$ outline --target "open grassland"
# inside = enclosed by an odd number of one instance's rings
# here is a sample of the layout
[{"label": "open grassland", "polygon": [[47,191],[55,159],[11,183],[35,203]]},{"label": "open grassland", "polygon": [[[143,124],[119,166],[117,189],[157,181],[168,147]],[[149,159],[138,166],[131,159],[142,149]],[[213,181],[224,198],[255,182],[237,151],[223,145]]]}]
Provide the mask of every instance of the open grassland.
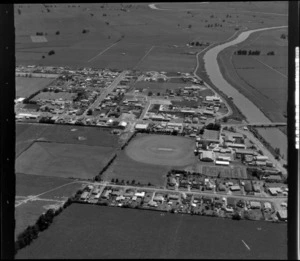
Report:
[{"label": "open grassland", "polygon": [[19,156],[16,161],[16,172],[20,173],[37,175],[63,177],[68,178],[68,177],[84,179],[91,179],[95,177],[113,156],[115,149],[111,147],[90,146],[75,144],[69,144],[41,142],[35,142],[33,145]]},{"label": "open grassland", "polygon": [[171,90],[175,92],[179,89],[189,85],[183,83],[179,83],[161,82],[154,82],[140,81],[135,84],[135,90],[139,90],[141,93],[144,89],[146,91],[143,93],[147,94],[150,90],[154,94],[160,93],[161,95],[165,93],[167,89]]},{"label": "open grassland", "polygon": [[[286,122],[285,115],[287,108],[287,67],[288,63],[287,54],[287,40],[279,39],[282,33],[287,34],[287,29],[280,29],[254,33],[244,42],[235,47],[231,47],[225,50],[219,55],[218,60],[226,80],[241,92],[266,114],[269,119],[275,122]],[[240,49],[247,50],[261,50],[260,56],[242,55],[233,55],[233,52]],[[266,54],[270,51],[274,51],[276,55],[270,56]]]},{"label": "open grassland", "polygon": [[242,166],[225,167],[219,166],[212,166],[204,165],[206,166],[202,166],[202,173],[208,176],[212,177],[216,177],[220,176],[220,178],[230,178],[243,179],[247,179],[247,175],[246,168]]},{"label": "open grassland", "polygon": [[163,71],[170,72],[183,72],[187,73],[187,72],[191,73],[196,65],[196,61],[195,54],[202,49],[200,48],[185,48],[167,47],[153,46],[151,50],[147,56],[138,64],[137,69],[144,71],[147,70]]},{"label": "open grassland", "polygon": [[[244,220],[237,222],[225,219],[166,213],[152,211],[105,207],[82,204],[73,204],[54,219],[53,224],[45,231],[29,246],[20,250],[16,256],[17,259],[36,259],[40,258],[53,259],[70,259],[75,258],[92,259],[96,258],[101,259],[114,258],[118,259],[165,258],[216,259],[287,259],[287,225],[260,221],[254,222]],[[242,240],[249,245],[251,252],[246,248]]]},{"label": "open grassland", "polygon": [[[15,212],[16,224],[15,237],[21,232],[29,225],[34,224],[38,217],[50,207],[54,205],[59,205],[73,195],[82,187],[83,183],[74,182],[73,180],[64,178],[56,177],[51,177],[16,173],[16,199]],[[31,200],[27,199],[31,198]]]},{"label": "open grassland", "polygon": [[35,201],[31,201],[25,204],[23,204],[15,208],[15,218],[16,222],[15,233],[15,238],[22,232],[30,225],[34,225],[37,220],[41,214],[47,211],[47,209],[55,206],[59,206],[64,203],[60,202],[46,201],[37,200]]},{"label": "open grassland", "polygon": [[42,133],[46,131],[48,127],[48,125],[44,125],[40,124],[41,125],[35,124],[30,124],[16,123],[16,157],[17,157],[25,150],[37,139],[41,137]]},{"label": "open grassland", "polygon": [[127,156],[127,155],[124,151],[120,151],[117,156],[117,157],[113,163],[109,168],[103,175],[103,179],[107,181],[111,181],[112,179],[122,181],[122,180],[132,182],[134,179],[136,184],[139,182],[147,185],[149,182],[154,185],[159,186],[164,186],[167,173],[171,168],[170,166],[163,166],[138,162],[134,160]]},{"label": "open grassland", "polygon": [[[111,3],[107,4],[53,4],[45,5],[15,4],[16,46],[16,60],[18,64],[63,65],[106,67],[122,69],[138,68],[145,70],[183,71],[188,72],[196,65],[193,55],[182,54],[181,48],[186,47],[187,43],[193,41],[216,42],[224,40],[231,36],[235,31],[236,24],[240,27],[254,28],[272,25],[280,25],[288,18],[284,16],[268,14],[267,9],[271,13],[277,12],[285,13],[288,5],[281,3],[276,4],[246,3],[221,3],[195,4],[178,3],[170,5],[172,10],[154,10],[148,7],[148,3],[136,3],[130,4]],[[35,36],[37,32],[43,32],[47,42],[32,42],[31,36]],[[48,56],[49,50],[55,50],[55,55]],[[221,24],[222,26],[206,27],[210,24]],[[158,4],[168,9],[170,4]],[[90,30],[83,34],[83,29]],[[173,48],[176,44],[179,48]],[[186,11],[188,6],[190,11]],[[232,16],[227,18],[227,14]]]},{"label": "open grassland", "polygon": [[76,191],[82,187],[82,183],[77,182],[71,179],[56,177],[52,177],[35,175],[16,173],[16,195],[23,197],[35,196],[39,195],[40,198],[44,198],[56,200],[63,200],[73,195]]},{"label": "open grassland", "polygon": [[16,77],[16,97],[23,97],[25,98],[29,96],[37,91],[42,89],[48,85],[53,81],[53,79],[43,78],[38,78],[20,77]]},{"label": "open grassland", "polygon": [[[34,141],[39,140],[43,141],[63,143],[74,144],[80,144],[94,146],[99,146],[118,148],[124,141],[119,140],[119,137],[113,134],[111,134],[109,130],[106,130],[95,127],[82,126],[78,126],[43,124],[36,124],[16,123],[16,156],[20,155],[23,151],[31,145]],[[85,139],[79,139],[79,137],[83,137]]]},{"label": "open grassland", "polygon": [[31,99],[31,101],[36,101],[40,99],[55,100],[60,98],[64,100],[67,100],[72,101],[77,95],[73,93],[63,92],[57,92],[59,93],[51,92],[42,92],[40,93]]}]

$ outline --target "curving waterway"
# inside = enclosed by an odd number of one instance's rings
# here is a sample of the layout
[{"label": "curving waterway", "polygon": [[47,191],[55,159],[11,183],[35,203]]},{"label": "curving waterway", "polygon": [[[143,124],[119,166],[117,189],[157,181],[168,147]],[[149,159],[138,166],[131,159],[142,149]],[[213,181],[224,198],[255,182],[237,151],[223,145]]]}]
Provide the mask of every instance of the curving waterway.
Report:
[{"label": "curving waterway", "polygon": [[[281,26],[277,27],[273,27],[251,30],[243,32],[237,37],[233,40],[216,46],[212,48],[206,52],[203,58],[206,72],[211,81],[214,85],[228,96],[232,97],[234,103],[238,108],[245,116],[248,122],[252,122],[259,123],[257,122],[267,123],[272,122],[264,114],[256,105],[226,81],[221,73],[217,59],[218,56],[221,51],[229,47],[240,43],[246,40],[252,33],[267,30],[284,28],[288,26]],[[287,159],[287,136],[278,129],[276,128],[271,128],[263,129],[259,128],[258,131],[263,138],[268,142],[275,148],[280,148],[281,154],[284,154],[284,158]]]}]

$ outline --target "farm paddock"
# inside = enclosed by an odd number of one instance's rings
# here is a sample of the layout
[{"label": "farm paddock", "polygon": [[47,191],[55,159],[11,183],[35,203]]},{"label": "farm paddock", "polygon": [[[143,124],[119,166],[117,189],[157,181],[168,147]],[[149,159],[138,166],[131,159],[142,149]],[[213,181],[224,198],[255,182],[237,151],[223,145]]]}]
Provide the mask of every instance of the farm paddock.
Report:
[{"label": "farm paddock", "polygon": [[111,147],[89,146],[85,145],[42,142],[35,142],[33,145],[19,156],[16,161],[16,172],[20,173],[37,175],[63,177],[68,178],[92,179],[97,175],[113,156],[115,152],[115,149]]}]

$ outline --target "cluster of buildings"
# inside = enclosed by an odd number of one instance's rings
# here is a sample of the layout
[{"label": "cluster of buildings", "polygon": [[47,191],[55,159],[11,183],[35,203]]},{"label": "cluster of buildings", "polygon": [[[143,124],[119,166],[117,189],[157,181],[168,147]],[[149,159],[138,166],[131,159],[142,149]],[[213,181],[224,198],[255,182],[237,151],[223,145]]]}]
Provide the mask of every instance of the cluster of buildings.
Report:
[{"label": "cluster of buildings", "polygon": [[152,209],[174,213],[179,213],[194,214],[232,218],[237,216],[240,218],[246,218],[247,215],[252,214],[252,218],[255,220],[259,220],[263,219],[276,221],[281,220],[283,221],[287,219],[287,213],[286,211],[287,203],[283,201],[281,209],[277,211],[274,207],[272,203],[266,200],[259,201],[257,200],[249,200],[239,199],[228,196],[216,196],[218,195],[205,196],[198,194],[185,192],[154,191],[150,189],[137,188],[129,187],[129,188],[110,185],[110,186],[87,185],[77,196],[76,200],[80,202],[110,206],[134,208]]}]

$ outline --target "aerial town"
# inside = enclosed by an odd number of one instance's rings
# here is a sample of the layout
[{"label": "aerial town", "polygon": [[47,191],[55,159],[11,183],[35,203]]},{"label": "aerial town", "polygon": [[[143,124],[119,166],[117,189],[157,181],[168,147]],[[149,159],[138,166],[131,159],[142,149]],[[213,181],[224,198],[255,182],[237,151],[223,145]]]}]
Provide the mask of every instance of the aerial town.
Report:
[{"label": "aerial town", "polygon": [[144,259],[287,259],[287,226],[292,204],[288,201],[294,192],[289,185],[287,127],[288,71],[288,3],[278,2],[113,3],[13,4],[15,36],[15,92],[13,96],[15,125],[14,169],[15,173],[14,224],[14,258],[19,259],[78,259]]}]

